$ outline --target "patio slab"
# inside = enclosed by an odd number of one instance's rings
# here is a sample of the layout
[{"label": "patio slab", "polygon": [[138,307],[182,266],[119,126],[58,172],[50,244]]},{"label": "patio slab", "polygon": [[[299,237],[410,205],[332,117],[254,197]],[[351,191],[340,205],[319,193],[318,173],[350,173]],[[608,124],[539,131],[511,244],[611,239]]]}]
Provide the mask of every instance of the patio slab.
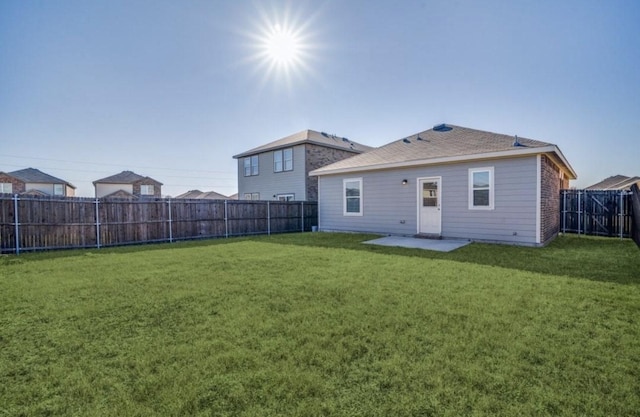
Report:
[{"label": "patio slab", "polygon": [[450,239],[427,239],[410,237],[396,236],[388,236],[364,242],[362,243],[369,244],[397,247],[413,248],[445,252],[449,252],[472,243],[468,240]]}]

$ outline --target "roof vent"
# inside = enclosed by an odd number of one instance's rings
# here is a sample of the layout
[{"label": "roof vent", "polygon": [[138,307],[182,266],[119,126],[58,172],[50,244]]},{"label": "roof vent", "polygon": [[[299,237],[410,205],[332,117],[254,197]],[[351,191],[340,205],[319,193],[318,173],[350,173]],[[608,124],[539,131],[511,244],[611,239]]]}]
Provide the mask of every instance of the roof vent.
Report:
[{"label": "roof vent", "polygon": [[525,147],[527,146],[519,142],[517,135],[515,135],[514,141],[512,145],[514,147]]},{"label": "roof vent", "polygon": [[329,135],[325,132],[321,132],[321,135],[325,137],[329,138]]},{"label": "roof vent", "polygon": [[429,140],[427,139],[425,139],[421,137],[418,135],[416,139],[416,140],[421,141],[429,142]]},{"label": "roof vent", "polygon": [[348,138],[344,138],[343,136],[342,141],[347,142],[349,142]]},{"label": "roof vent", "polygon": [[408,138],[404,138],[403,141],[403,142],[408,144],[411,143],[409,139]]},{"label": "roof vent", "polygon": [[445,124],[441,124],[433,127],[433,130],[439,132],[446,132],[451,130],[453,129]]}]

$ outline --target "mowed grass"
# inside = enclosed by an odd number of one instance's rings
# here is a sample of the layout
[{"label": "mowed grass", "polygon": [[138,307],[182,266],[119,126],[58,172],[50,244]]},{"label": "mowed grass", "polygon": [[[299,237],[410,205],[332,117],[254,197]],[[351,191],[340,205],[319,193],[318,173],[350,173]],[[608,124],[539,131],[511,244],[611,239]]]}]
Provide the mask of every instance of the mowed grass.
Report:
[{"label": "mowed grass", "polygon": [[382,416],[640,416],[640,250],[629,240],[561,237],[546,249],[474,244],[447,254],[360,244],[373,236],[308,232],[300,234],[97,250],[30,254],[0,257],[0,416],[72,415],[85,416]]}]

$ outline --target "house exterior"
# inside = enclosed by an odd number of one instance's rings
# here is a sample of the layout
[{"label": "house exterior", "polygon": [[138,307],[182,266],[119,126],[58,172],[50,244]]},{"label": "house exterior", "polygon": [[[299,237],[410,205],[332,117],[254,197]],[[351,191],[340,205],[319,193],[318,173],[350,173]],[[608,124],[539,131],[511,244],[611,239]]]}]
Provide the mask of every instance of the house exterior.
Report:
[{"label": "house exterior", "polygon": [[311,130],[305,130],[233,156],[238,162],[238,198],[245,200],[288,200],[317,201],[317,178],[308,175],[310,171],[343,159],[354,156],[371,149],[370,147],[354,142],[349,139]]},{"label": "house exterior", "polygon": [[163,184],[149,177],[140,175],[130,171],[123,171],[123,172],[94,181],[95,195],[96,198],[127,198],[131,199],[142,198],[161,198],[161,188]]},{"label": "house exterior", "polygon": [[319,230],[365,232],[399,235],[418,235],[541,246],[552,240],[560,230],[560,190],[568,187],[569,180],[576,179],[577,175],[557,146],[549,143],[450,125],[440,125],[431,129],[391,143],[363,154],[314,170],[309,174],[319,178]]},{"label": "house exterior", "polygon": [[191,190],[184,193],[174,197],[176,199],[197,199],[220,200],[227,200],[231,198],[213,191],[203,192],[199,190]]},{"label": "house exterior", "polygon": [[0,172],[0,194],[20,194],[48,196],[70,197],[74,196],[76,187],[66,181],[56,177],[52,176],[34,168],[28,168],[11,172]]},{"label": "house exterior", "polygon": [[630,191],[633,184],[637,184],[640,188],[640,177],[636,176],[632,177],[621,175],[616,175],[607,178],[601,181],[586,188],[586,190],[604,190],[602,191],[619,190]]}]

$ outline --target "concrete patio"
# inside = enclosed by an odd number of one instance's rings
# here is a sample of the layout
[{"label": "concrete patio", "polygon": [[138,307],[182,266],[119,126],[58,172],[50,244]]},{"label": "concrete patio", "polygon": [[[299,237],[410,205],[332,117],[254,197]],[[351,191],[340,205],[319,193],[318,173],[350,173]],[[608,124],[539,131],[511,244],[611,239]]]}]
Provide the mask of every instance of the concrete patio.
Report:
[{"label": "concrete patio", "polygon": [[388,236],[364,242],[362,243],[386,246],[423,249],[444,252],[449,252],[472,243],[470,241],[457,239],[428,239],[411,237],[395,236]]}]

